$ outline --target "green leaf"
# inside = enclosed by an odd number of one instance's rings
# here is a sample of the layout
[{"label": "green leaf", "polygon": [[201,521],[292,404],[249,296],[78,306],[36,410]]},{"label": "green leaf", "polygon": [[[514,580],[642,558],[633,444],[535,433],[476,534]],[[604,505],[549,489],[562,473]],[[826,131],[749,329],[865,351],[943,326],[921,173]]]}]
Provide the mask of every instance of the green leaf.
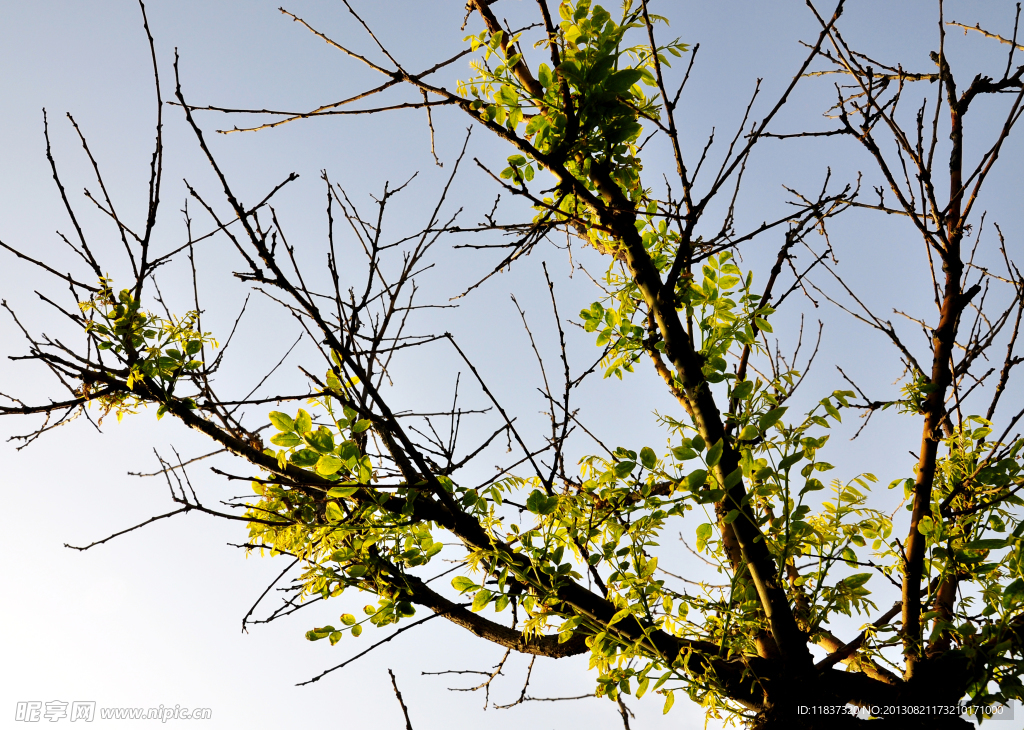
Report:
[{"label": "green leaf", "polygon": [[609,626],[613,625],[621,620],[626,617],[632,614],[632,607],[627,607],[622,609],[615,613],[608,623]]},{"label": "green leaf", "polygon": [[759,427],[762,432],[764,432],[779,421],[788,409],[789,408],[783,406],[775,408],[766,413],[759,418]]},{"label": "green leaf", "polygon": [[533,490],[527,499],[526,506],[529,511],[536,514],[543,514],[543,510],[546,504],[547,499],[545,494],[539,490]]},{"label": "green leaf", "polygon": [[361,484],[369,484],[370,481],[373,475],[372,466],[368,457],[364,456],[359,460],[358,475],[358,479]]},{"label": "green leaf", "polygon": [[681,446],[672,449],[673,456],[678,460],[682,461],[692,459],[697,457],[698,453],[692,449],[686,446]]},{"label": "green leaf", "polygon": [[778,467],[778,471],[783,472],[787,470],[797,462],[804,458],[804,451],[798,451],[784,457],[779,463]]},{"label": "green leaf", "polygon": [[346,440],[336,450],[337,455],[348,462],[358,460],[361,454],[360,453],[357,445],[354,441]]},{"label": "green leaf", "polygon": [[737,436],[737,441],[747,441],[756,439],[760,434],[759,430],[752,424],[746,424]]},{"label": "green leaf", "polygon": [[752,394],[753,388],[753,382],[749,380],[744,380],[739,382],[738,382],[732,390],[731,395],[732,398],[738,400],[746,400]]},{"label": "green leaf", "polygon": [[700,469],[690,473],[686,478],[687,486],[691,491],[698,489],[705,483],[707,478],[707,471]]},{"label": "green leaf", "polygon": [[471,608],[472,612],[478,612],[487,606],[490,601],[492,596],[492,592],[486,589],[480,589],[475,596]]},{"label": "green leaf", "polygon": [[515,89],[506,83],[499,90],[495,95],[496,101],[507,106],[515,106],[518,102],[518,95]]},{"label": "green leaf", "polygon": [[322,476],[329,476],[336,473],[343,467],[345,463],[342,459],[330,454],[325,454],[319,458],[316,464],[316,472]]},{"label": "green leaf", "polygon": [[637,464],[633,461],[623,461],[616,464],[613,470],[617,477],[622,478],[628,477],[635,468]]},{"label": "green leaf", "polygon": [[872,577],[872,573],[859,573],[846,577],[842,582],[848,587],[853,588],[857,588],[863,585]]},{"label": "green leaf", "polygon": [[657,462],[657,458],[654,451],[648,447],[644,447],[641,449],[640,456],[641,462],[646,469],[654,469]]},{"label": "green leaf", "polygon": [[713,531],[712,525],[708,523],[704,523],[699,525],[696,531],[697,538],[706,542],[711,538]]},{"label": "green leaf", "polygon": [[312,641],[321,640],[319,639],[327,638],[336,629],[332,626],[327,624],[327,626],[316,628],[306,633],[306,638]]},{"label": "green leaf", "polygon": [[474,590],[479,587],[470,579],[464,576],[457,576],[451,580],[452,586],[461,593],[464,593],[469,590]]},{"label": "green leaf", "polygon": [[308,448],[304,448],[292,454],[290,461],[295,465],[302,468],[308,468],[312,467],[318,462],[320,455],[316,452]]},{"label": "green leaf", "polygon": [[342,638],[343,634],[339,631],[334,631],[329,634],[330,645],[334,646]]},{"label": "green leaf", "polygon": [[287,448],[293,447],[301,444],[302,440],[298,436],[293,433],[277,433],[270,440],[272,444],[282,447]]},{"label": "green leaf", "polygon": [[663,710],[663,714],[667,714],[671,709],[674,703],[674,694],[673,690],[667,690],[666,693],[666,699]]},{"label": "green leaf", "polygon": [[724,443],[723,439],[720,439],[709,448],[705,458],[707,464],[712,467],[716,466],[719,462],[723,453]]},{"label": "green leaf", "polygon": [[327,497],[342,498],[349,497],[356,493],[360,488],[356,486],[338,486],[330,489],[327,493]]},{"label": "green leaf", "polygon": [[525,132],[528,137],[549,126],[548,120],[544,116],[537,114],[539,115],[533,117],[528,124]]},{"label": "green leaf", "polygon": [[1005,587],[1003,594],[1002,604],[1005,608],[1009,609],[1014,603],[1019,601],[1024,595],[1024,580],[1017,578]]},{"label": "green leaf", "polygon": [[963,546],[965,550],[990,550],[1003,548],[1007,546],[1007,539],[981,539],[969,542]]},{"label": "green leaf", "polygon": [[934,530],[934,522],[930,516],[922,516],[918,524],[918,531],[923,535],[930,535]]},{"label": "green leaf", "polygon": [[336,502],[328,502],[326,508],[326,515],[329,522],[337,522],[343,520],[345,517],[344,513]]},{"label": "green leaf", "polygon": [[356,624],[351,629],[351,634],[355,637],[360,636],[363,630],[363,626]]},{"label": "green leaf", "polygon": [[273,411],[269,413],[269,418],[272,424],[280,431],[289,432],[294,430],[295,424],[291,417],[281,412]]},{"label": "green leaf", "polygon": [[356,624],[356,619],[354,615],[349,613],[345,613],[340,616],[340,620],[344,625],[349,626]]},{"label": "green leaf", "polygon": [[322,454],[328,454],[334,451],[335,446],[332,433],[322,426],[314,432],[304,432],[303,436],[307,444],[315,450]]},{"label": "green leaf", "polygon": [[553,79],[550,67],[545,63],[541,63],[538,69],[538,79],[543,87],[548,88],[552,87]]},{"label": "green leaf", "polygon": [[605,87],[609,92],[620,94],[626,91],[636,83],[643,75],[641,69],[630,69],[618,71],[610,75],[605,83]]},{"label": "green leaf", "polygon": [[732,524],[739,517],[740,513],[739,509],[734,509],[729,511],[722,521],[726,524]]},{"label": "green leaf", "polygon": [[371,425],[371,421],[366,419],[362,419],[351,425],[351,433],[360,433],[368,429]]},{"label": "green leaf", "polygon": [[301,435],[310,431],[312,427],[312,420],[309,414],[304,409],[299,409],[297,416],[294,422],[294,430]]},{"label": "green leaf", "polygon": [[817,491],[824,489],[824,485],[818,479],[808,479],[798,495],[802,496],[808,492]]}]

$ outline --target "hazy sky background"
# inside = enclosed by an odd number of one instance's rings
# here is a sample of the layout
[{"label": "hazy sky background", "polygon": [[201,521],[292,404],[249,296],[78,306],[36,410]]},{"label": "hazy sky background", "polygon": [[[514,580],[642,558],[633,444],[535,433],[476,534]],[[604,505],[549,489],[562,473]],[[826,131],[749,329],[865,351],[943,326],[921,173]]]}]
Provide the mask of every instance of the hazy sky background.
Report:
[{"label": "hazy sky background", "polygon": [[[399,728],[403,721],[385,669],[394,668],[416,730],[497,725],[620,727],[622,722],[608,700],[535,704],[483,713],[481,694],[449,692],[446,687],[474,685],[475,676],[421,676],[421,672],[489,668],[504,652],[440,620],[407,634],[311,687],[293,687],[385,636],[375,629],[337,645],[305,642],[302,633],[366,602],[361,595],[337,599],[242,635],[240,619],[283,565],[225,546],[245,540],[245,528],[194,514],[164,521],[81,554],[62,545],[87,543],[173,508],[163,482],[126,475],[155,469],[153,451],[205,454],[205,443],[178,425],[144,414],[96,430],[81,420],[16,453],[16,441],[3,446],[0,484],[7,517],[0,574],[7,588],[0,612],[0,718],[22,700],[94,700],[107,707],[174,705],[213,708],[212,728],[289,726]],[[85,276],[54,231],[71,232],[44,155],[42,108],[48,109],[53,147],[67,190],[115,280],[125,275],[115,231],[79,193],[96,187],[65,112],[81,125],[121,214],[142,229],[155,108],[153,79],[138,7],[132,0],[0,2],[0,240]],[[386,229],[393,239],[422,227],[463,142],[468,119],[444,109],[433,117],[443,170],[433,166],[423,112],[310,120],[255,134],[214,135],[242,119],[204,113],[199,120],[241,199],[252,204],[293,170],[301,175],[276,201],[282,223],[314,278],[324,270],[325,194],[319,171],[325,169],[368,214],[384,184],[421,174],[394,204]],[[173,98],[173,49],[178,48],[184,93],[195,104],[300,110],[335,101],[380,80],[276,11],[277,0],[156,0],[148,5],[165,100]],[[758,77],[765,79],[755,114],[763,114],[797,69],[818,25],[802,2],[652,2],[673,24],[661,35],[701,44],[693,76],[677,112],[690,159],[695,159],[714,125],[721,140],[732,135]],[[597,298],[592,284],[549,244],[461,301],[459,309],[429,311],[414,323],[418,332],[452,331],[524,424],[539,423],[538,371],[508,294],[522,303],[546,354],[557,344],[539,263],[553,271],[563,321]],[[849,281],[872,302],[929,315],[920,241],[899,222],[853,213],[834,227],[834,244]],[[810,192],[820,186],[828,166],[842,185],[871,164],[851,140],[766,142],[751,163],[738,214],[740,228],[779,216],[787,184]],[[843,385],[832,364],[838,362],[876,398],[894,397],[901,367],[879,338],[829,307],[794,301],[775,326],[783,338],[792,336],[804,311],[809,332],[825,320],[820,360],[803,387],[810,402]],[[462,31],[463,2],[392,1],[354,3],[382,40],[412,70],[456,53],[478,20]],[[850,2],[841,28],[854,45],[917,70],[931,71],[927,53],[937,46],[936,2]],[[582,417],[612,443],[635,447],[665,444],[650,412],[676,413],[645,361],[626,381],[596,379],[579,395]],[[855,442],[846,441],[860,422],[851,416],[834,437],[829,459],[844,480],[871,470],[881,479],[877,505],[897,506],[883,484],[909,474],[920,431],[885,413]],[[215,181],[177,107],[165,106],[165,187],[156,247],[164,251],[185,241],[183,177],[224,210]],[[296,338],[292,322],[256,296],[221,381],[222,394],[245,394]],[[240,262],[225,240],[214,237],[198,249],[205,325],[223,341],[248,289],[229,274]],[[438,346],[399,363],[390,397],[403,408],[433,408],[448,403],[459,364]],[[63,286],[5,252],[0,252],[0,293],[32,331],[60,334],[65,326],[32,292],[66,293]],[[464,206],[463,223],[477,223],[498,191],[471,158],[500,171],[509,152],[477,129],[445,210]],[[445,303],[490,270],[497,255],[451,247],[467,240],[444,240],[434,253],[435,268],[421,277],[422,302]],[[985,206],[1020,252],[1020,137],[1005,146]],[[285,7],[360,53],[380,56],[339,1],[297,0]],[[584,659],[536,661],[529,693],[539,697],[583,694],[594,690]],[[828,129],[829,81],[805,82],[772,129]],[[1007,47],[951,31],[948,52],[964,86],[978,68],[1001,74]],[[53,379],[37,367],[0,361],[0,390],[36,403],[55,393]],[[670,716],[662,718],[660,697],[626,702],[638,712],[633,728],[702,727],[703,712],[680,697]],[[1011,33],[1013,2],[948,2],[946,17]],[[516,656],[493,687],[492,699],[504,704],[517,698],[529,659]],[[309,361],[300,347],[259,393],[267,396],[302,386],[295,365]],[[187,311],[191,297],[180,266],[159,279],[172,310]],[[189,473],[211,503],[237,492],[203,465]],[[568,327],[573,367],[585,369],[596,355],[591,336]],[[673,170],[670,158],[653,147],[644,157],[648,185]],[[989,101],[968,119],[979,131],[993,129],[1005,107]],[[524,0],[504,0],[494,8],[514,25],[536,8]],[[3,355],[22,353],[20,335],[7,316],[0,318]],[[774,259],[780,234],[746,250],[747,266]],[[699,576],[701,568],[679,549],[675,572]],[[574,261],[600,274],[595,255],[573,248]],[[28,431],[29,423],[7,419],[0,424],[4,436]],[[206,232],[210,223],[193,202],[194,231]],[[349,277],[357,282],[363,262],[351,247]],[[479,392],[466,388],[466,405],[483,406]],[[492,474],[499,453],[471,476]],[[445,80],[470,75],[462,61]],[[926,344],[918,331],[904,330],[919,349]],[[506,220],[523,215],[521,207],[505,206]],[[877,601],[884,609],[896,597],[882,593]],[[578,440],[579,454],[595,448]]]}]

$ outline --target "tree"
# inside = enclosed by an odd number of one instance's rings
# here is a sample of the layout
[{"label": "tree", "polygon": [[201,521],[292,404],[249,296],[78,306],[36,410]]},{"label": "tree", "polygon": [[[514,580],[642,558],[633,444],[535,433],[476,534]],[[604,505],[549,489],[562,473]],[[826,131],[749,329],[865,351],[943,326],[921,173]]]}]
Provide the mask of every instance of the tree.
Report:
[{"label": "tree", "polygon": [[[29,359],[51,369],[70,393],[40,406],[11,399],[3,414],[47,415],[30,440],[78,415],[121,418],[148,406],[200,432],[243,461],[224,478],[251,484],[255,496],[213,507],[192,490],[183,457],[161,462],[176,509],[155,519],[196,511],[247,524],[246,549],[288,558],[299,571],[295,591],[273,615],[360,590],[375,596],[362,618],[344,612],[337,625],[315,626],[306,637],[335,643],[369,625],[408,628],[442,617],[509,651],[554,658],[589,653],[599,695],[617,702],[628,724],[623,695],[661,694],[668,712],[678,693],[759,727],[844,727],[869,721],[822,710],[856,704],[898,727],[961,727],[967,723],[944,709],[966,697],[978,706],[1019,698],[1024,592],[1020,540],[1021,440],[1015,429],[1024,411],[1004,415],[1024,299],[1024,284],[997,226],[998,246],[986,240],[979,195],[1022,112],[1024,66],[1013,66],[1017,38],[962,26],[1009,46],[1006,62],[965,84],[948,62],[944,16],[931,69],[914,70],[855,51],[839,31],[842,2],[828,15],[810,7],[821,28],[782,94],[756,119],[753,102],[715,168],[705,168],[713,137],[695,163],[684,155],[677,115],[697,49],[656,38],[665,26],[643,0],[613,14],[591,2],[537,3],[536,16],[517,31],[499,21],[494,3],[472,0],[468,10],[483,26],[455,56],[411,72],[366,28],[385,60],[373,61],[291,15],[328,43],[387,78],[362,94],[300,114],[267,112],[257,129],[334,113],[403,87],[413,94],[399,102],[353,108],[368,114],[424,109],[433,139],[435,114],[450,107],[511,149],[503,171],[477,161],[501,193],[527,202],[531,219],[497,203],[478,226],[463,226],[447,211],[447,185],[419,234],[394,243],[383,234],[388,207],[405,188],[385,189],[374,216],[365,216],[327,175],[327,268],[309,269],[270,202],[292,175],[252,206],[241,202],[205,138],[199,112],[253,113],[188,102],[175,64],[175,112],[184,115],[221,186],[221,202],[190,186],[189,194],[238,253],[243,270],[234,275],[280,302],[324,358],[305,367],[308,391],[267,398],[220,396],[213,383],[226,351],[204,327],[197,285],[190,311],[174,314],[156,288],[155,273],[178,258],[190,261],[198,235],[164,253],[153,250],[165,153],[159,117],[144,230],[133,232],[103,191],[93,202],[115,223],[131,280],[113,281],[104,250],[88,241],[63,190],[85,275],[74,275],[4,243],[5,249],[55,275],[75,301],[59,308],[81,331],[79,347],[25,330]],[[544,271],[560,345],[557,385],[541,359],[549,432],[525,433],[464,346],[448,333],[408,334],[417,279],[438,241],[469,234],[506,234],[501,272],[554,236],[578,239],[604,259],[599,298],[575,320],[601,348],[597,363],[573,374],[556,281]],[[888,338],[905,370],[898,395],[875,399],[858,385],[809,396],[798,389],[807,373],[767,338],[800,293],[829,301]],[[909,223],[925,247],[925,299],[934,299],[934,313],[907,316],[927,334],[927,348],[915,346],[845,281],[828,235],[845,217],[870,209]],[[792,205],[764,224],[739,227],[740,185],[755,148],[774,137],[796,146],[820,136],[863,148],[875,193],[861,196],[859,181],[792,193]],[[830,429],[857,408],[867,415],[892,409],[922,438],[912,463],[901,464],[889,493],[869,499],[869,472],[823,483]],[[637,367],[653,367],[671,397],[658,416],[669,446],[604,444],[600,425],[582,423],[573,397],[585,380],[604,375],[628,380]],[[393,360],[437,341],[454,349],[488,407],[427,414],[427,431],[415,430],[388,392]],[[825,129],[785,128],[778,119],[795,87],[818,79],[837,82]],[[712,564],[723,583],[688,582],[659,564],[673,555],[658,542],[682,529],[696,535],[695,558]],[[501,439],[519,451],[499,473],[479,483],[460,476]],[[334,223],[343,219],[367,256],[359,285],[336,247]],[[648,144],[675,159],[675,180],[645,180],[642,161]],[[964,118],[984,104],[1001,105],[1002,123],[969,139]],[[747,270],[741,253],[767,239],[778,251],[765,270]],[[493,429],[465,448],[456,437],[471,416],[496,418]],[[473,59],[473,75],[454,86],[433,80],[466,57]],[[459,558],[450,588],[433,583],[441,554]],[[859,634],[840,639],[843,615],[864,623]],[[601,451],[575,461],[581,435]],[[264,415],[258,428],[243,424],[245,413]],[[469,135],[448,179],[458,174]]]}]

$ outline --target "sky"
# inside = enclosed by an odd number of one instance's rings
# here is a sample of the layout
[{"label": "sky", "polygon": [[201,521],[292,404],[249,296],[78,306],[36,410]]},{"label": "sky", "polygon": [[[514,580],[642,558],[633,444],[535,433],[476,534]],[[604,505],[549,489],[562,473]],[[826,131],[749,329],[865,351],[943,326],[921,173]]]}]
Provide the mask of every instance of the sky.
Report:
[{"label": "sky", "polygon": [[[618,727],[622,722],[608,700],[522,704],[510,710],[483,710],[481,693],[448,691],[470,685],[475,675],[424,675],[451,669],[489,669],[503,652],[439,621],[406,634],[312,686],[294,686],[382,638],[374,630],[333,647],[303,640],[304,631],[335,619],[340,607],[326,604],[241,634],[241,619],[283,566],[227,546],[245,540],[241,528],[195,514],[160,522],[85,552],[69,551],[171,509],[165,483],[128,474],[154,471],[159,453],[206,454],[201,438],[142,413],[96,431],[80,420],[20,450],[15,440],[0,446],[0,490],[8,516],[0,568],[7,596],[0,605],[0,718],[22,701],[96,701],[100,707],[210,707],[209,728],[264,727],[310,722],[325,727],[402,727],[403,720],[386,672],[393,668],[416,729],[514,725]],[[67,270],[82,272],[54,232],[71,230],[45,157],[42,110],[46,108],[54,155],[75,208],[116,281],[126,275],[114,231],[80,193],[96,187],[67,113],[82,127],[121,215],[142,227],[156,107],[153,76],[138,6],[130,0],[39,0],[0,5],[0,240]],[[243,120],[209,113],[197,117],[241,200],[253,203],[293,171],[301,176],[278,197],[277,209],[308,270],[322,273],[326,226],[322,169],[367,213],[383,188],[420,174],[390,209],[385,231],[396,239],[423,226],[463,144],[467,121],[451,110],[434,114],[440,169],[431,156],[426,118],[421,111],[301,121],[258,133],[212,134]],[[164,100],[172,99],[175,48],[184,92],[190,103],[258,109],[309,109],[379,82],[369,70],[319,40],[263,0],[155,0],[147,5]],[[765,79],[755,112],[763,114],[796,72],[817,24],[802,1],[652,2],[672,23],[663,33],[701,47],[678,112],[687,159],[696,158],[713,126],[722,139],[736,128],[758,77]],[[539,423],[538,371],[509,295],[517,296],[546,355],[557,345],[540,262],[551,270],[564,321],[599,297],[591,284],[558,248],[548,244],[449,308],[426,311],[414,322],[419,332],[452,331],[524,425]],[[924,312],[920,242],[901,224],[854,212],[834,228],[834,244],[848,282],[873,305]],[[871,164],[851,141],[828,139],[765,143],[751,164],[737,210],[741,228],[777,216],[787,197],[783,185],[813,190],[830,168],[834,181],[851,181]],[[836,362],[874,397],[893,397],[901,367],[878,336],[827,304],[802,301],[780,314],[776,330],[790,343],[804,313],[809,331],[824,321],[821,358],[803,385],[808,397],[842,387]],[[475,17],[462,32],[463,3],[380,0],[353,3],[379,37],[409,68],[424,67],[463,48],[463,36],[480,29]],[[937,42],[935,2],[864,0],[850,4],[841,26],[846,37],[866,50],[925,71]],[[672,413],[656,376],[642,367],[622,381],[594,379],[580,394],[581,413],[610,441],[632,447],[665,443],[651,412]],[[178,107],[164,106],[165,184],[155,246],[166,251],[184,240],[185,180],[217,201],[217,186]],[[885,483],[907,473],[919,433],[890,414],[881,414],[857,441],[847,441],[860,424],[852,417],[832,437],[842,447],[828,458],[846,478],[871,470]],[[255,296],[222,377],[226,390],[244,395],[297,337],[288,318]],[[248,292],[230,273],[240,265],[225,239],[212,237],[197,253],[207,327],[223,339]],[[459,367],[449,351],[428,348],[398,365],[389,397],[411,409],[446,405]],[[34,292],[63,294],[52,278],[3,251],[0,255],[0,294],[29,329],[59,336],[65,326]],[[443,240],[433,254],[435,267],[420,278],[422,301],[445,305],[495,266],[494,253],[452,247],[464,240]],[[474,162],[500,169],[509,152],[477,130],[444,210],[478,222],[499,192]],[[1020,251],[1019,173],[1022,149],[1019,138],[1006,144],[984,207]],[[360,53],[376,54],[371,41],[337,0],[297,0],[284,7]],[[584,658],[536,661],[529,690],[536,697],[583,695],[594,689]],[[829,81],[803,81],[772,129],[828,129]],[[1001,73],[1005,46],[951,32],[949,54],[965,80],[982,68]],[[37,403],[55,392],[53,378],[32,365],[0,361],[0,391]],[[703,727],[703,711],[681,700],[666,718],[657,699],[627,701],[637,714],[633,728]],[[1012,32],[1012,2],[946,2],[947,18]],[[491,692],[499,704],[517,698],[529,660],[517,656]],[[191,296],[183,268],[171,267],[160,281],[171,308],[188,309]],[[259,393],[287,393],[310,350],[304,343]],[[573,366],[585,369],[596,355],[590,336],[567,324]],[[222,500],[236,490],[201,465],[189,473],[203,493]],[[25,348],[11,319],[0,319],[2,355],[19,355]],[[527,0],[501,0],[495,11],[515,25],[535,9]],[[672,172],[671,158],[655,149],[643,158],[648,181]],[[778,240],[748,247],[743,262],[755,269],[774,258]],[[982,134],[990,134],[1000,116],[994,103],[969,119]],[[30,430],[28,422],[5,419],[0,425],[4,438]],[[347,276],[356,282],[363,270],[349,240]],[[594,253],[573,249],[574,262],[601,271]],[[701,571],[676,547],[679,569],[688,575]],[[190,209],[197,230],[210,225],[193,203]],[[506,200],[500,209],[511,219],[525,212]],[[467,403],[480,406],[483,396],[468,389]],[[464,63],[446,81],[470,72]]]}]

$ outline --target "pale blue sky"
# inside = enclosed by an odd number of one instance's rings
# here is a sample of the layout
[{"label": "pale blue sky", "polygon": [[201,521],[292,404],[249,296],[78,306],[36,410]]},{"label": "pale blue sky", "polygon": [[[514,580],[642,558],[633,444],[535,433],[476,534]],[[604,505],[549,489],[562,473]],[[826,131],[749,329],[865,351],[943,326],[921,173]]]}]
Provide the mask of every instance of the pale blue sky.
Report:
[{"label": "pale blue sky", "polygon": [[[480,711],[481,695],[447,692],[447,678],[421,676],[420,671],[490,667],[503,653],[438,620],[310,687],[293,686],[381,638],[375,630],[333,647],[303,640],[303,631],[334,619],[361,599],[334,601],[241,636],[240,620],[280,566],[224,546],[244,539],[243,528],[195,515],[162,522],[82,554],[67,550],[170,509],[164,484],[125,475],[154,469],[153,448],[203,454],[204,442],[175,425],[144,415],[105,426],[102,437],[80,421],[21,451],[4,444],[0,484],[7,520],[0,575],[8,590],[0,611],[0,718],[20,700],[96,700],[102,706],[178,705],[214,708],[207,728],[272,727],[309,723],[322,727],[402,727],[385,668],[394,668],[417,730],[497,725],[621,727],[615,708],[605,700],[528,704],[509,711]],[[155,106],[149,60],[136,3],[131,0],[7,0],[0,9],[0,240],[67,267],[75,267],[53,231],[69,229],[43,153],[41,108],[48,109],[55,154],[87,227],[115,261],[114,231],[89,211],[80,190],[95,187],[64,113],[71,112],[84,130],[122,214],[141,227]],[[421,170],[391,223],[396,235],[421,223],[453,161],[468,122],[449,110],[434,115],[443,170],[431,162],[425,118],[419,111],[384,116],[318,119],[256,134],[207,135],[243,199],[252,203],[293,170],[302,176],[278,201],[284,224],[312,268],[320,264],[325,226],[321,168],[369,209],[371,193]],[[148,6],[165,99],[171,98],[173,50],[179,48],[184,91],[191,102],[299,110],[341,98],[378,79],[280,14],[277,0],[156,0]],[[660,1],[651,4],[672,20],[670,34],[701,45],[694,76],[678,112],[689,156],[696,155],[712,125],[730,136],[757,77],[765,77],[762,111],[795,72],[817,25],[802,1]],[[523,303],[547,352],[555,343],[539,267],[546,260],[556,279],[564,319],[598,297],[581,274],[569,280],[565,254],[547,246],[466,299],[462,307],[423,317],[419,329],[450,329],[466,346],[526,424],[538,417],[537,373],[508,295]],[[836,226],[837,251],[849,277],[870,300],[927,312],[901,265],[920,265],[921,244],[908,231],[862,214]],[[784,196],[781,184],[814,187],[830,164],[837,179],[848,180],[870,163],[852,141],[830,139],[813,143],[766,143],[753,161],[738,216],[748,223],[774,217]],[[476,19],[461,33],[462,1],[380,1],[354,4],[408,67],[425,66],[461,47],[463,36],[479,29]],[[833,361],[874,388],[873,397],[891,396],[900,370],[880,339],[829,309],[797,303],[776,327],[786,334],[803,311],[826,322],[822,360],[807,381],[807,398],[841,387]],[[928,71],[927,52],[935,47],[935,2],[850,2],[843,33],[862,48]],[[632,379],[592,382],[581,406],[608,439],[633,447],[664,442],[649,413],[670,408],[654,375],[643,368]],[[183,241],[183,177],[216,200],[216,186],[177,107],[165,112],[165,185],[157,245],[167,248]],[[875,427],[850,446],[855,420],[833,438],[842,451],[829,456],[848,479],[858,471],[876,471],[883,482],[907,474],[919,434],[895,429],[896,419],[880,416]],[[274,362],[293,339],[289,321],[261,302],[242,328],[234,368],[225,373],[243,394],[260,376],[247,365],[261,356]],[[223,338],[246,289],[227,273],[238,263],[225,241],[213,239],[199,254],[211,312],[207,325]],[[458,365],[439,348],[403,365],[392,396],[408,407],[446,403]],[[31,292],[62,288],[4,252],[0,256],[0,293],[36,331],[60,332],[61,326]],[[437,269],[421,278],[426,300],[444,302],[489,269],[489,255],[451,250],[449,240],[436,253]],[[473,223],[497,192],[468,158],[499,166],[508,152],[477,130],[453,196]],[[1019,138],[1005,147],[986,206],[1007,232],[1020,231],[1019,180],[1022,147]],[[297,0],[286,7],[362,53],[374,50],[339,1]],[[591,692],[585,659],[537,661],[530,690],[536,696]],[[802,86],[773,129],[829,125],[819,116],[830,96],[822,81]],[[702,711],[683,700],[663,719],[658,698],[633,703],[639,728],[702,727]],[[36,368],[0,361],[0,390],[38,401],[54,383]],[[1010,31],[1013,3],[948,2],[947,17]],[[949,53],[968,67],[1003,55],[1003,48],[955,33]],[[500,703],[517,697],[527,660],[519,656],[492,695]],[[203,467],[192,474],[212,500],[235,492]],[[572,352],[579,367],[596,354],[589,336],[569,330]],[[495,9],[512,20],[533,13],[532,1],[503,0]],[[18,335],[6,317],[0,320],[3,355],[20,353]],[[180,271],[170,270],[164,292],[188,309]],[[672,170],[669,157],[646,156],[648,181]],[[748,264],[775,254],[775,238],[748,253]],[[299,357],[266,390],[287,390]],[[223,116],[201,115],[206,130],[236,123]],[[969,122],[988,128],[997,117],[980,109]],[[22,432],[27,425],[5,420],[0,435]],[[682,558],[678,570],[698,571]],[[208,225],[194,209],[197,229]],[[469,75],[464,63],[452,76]]]}]

